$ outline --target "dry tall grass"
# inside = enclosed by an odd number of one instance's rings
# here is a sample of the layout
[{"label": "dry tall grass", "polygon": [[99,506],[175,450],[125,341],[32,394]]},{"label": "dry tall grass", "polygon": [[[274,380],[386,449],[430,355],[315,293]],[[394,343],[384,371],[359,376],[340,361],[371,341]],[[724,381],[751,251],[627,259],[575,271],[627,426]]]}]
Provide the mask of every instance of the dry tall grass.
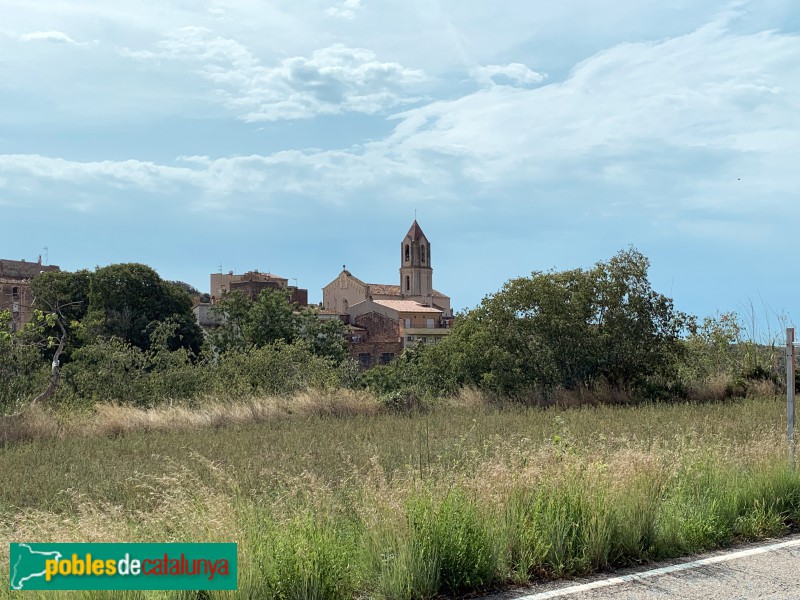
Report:
[{"label": "dry tall grass", "polygon": [[[583,407],[575,410],[488,406],[480,395],[466,391],[455,406],[407,414],[380,413],[376,402],[365,395],[341,399],[309,395],[302,404],[288,406],[276,399],[242,404],[223,422],[210,404],[198,410],[103,411],[85,424],[62,425],[55,438],[11,445],[0,456],[0,541],[236,541],[240,547],[239,594],[211,593],[209,597],[426,598],[534,579],[580,573],[703,550],[742,540],[783,534],[800,523],[800,476],[786,467],[781,400],[771,397],[722,404]],[[0,544],[0,578],[7,572],[7,543]]]},{"label": "dry tall grass", "polygon": [[327,392],[312,389],[289,397],[260,397],[244,401],[226,402],[210,399],[192,404],[165,404],[150,408],[141,408],[110,403],[96,404],[92,412],[73,413],[48,409],[36,404],[13,416],[0,416],[0,445],[26,441],[73,436],[96,436],[111,437],[134,432],[162,432],[225,427],[239,424],[258,423],[289,417],[375,415],[382,409],[378,400],[368,393],[349,390]]}]

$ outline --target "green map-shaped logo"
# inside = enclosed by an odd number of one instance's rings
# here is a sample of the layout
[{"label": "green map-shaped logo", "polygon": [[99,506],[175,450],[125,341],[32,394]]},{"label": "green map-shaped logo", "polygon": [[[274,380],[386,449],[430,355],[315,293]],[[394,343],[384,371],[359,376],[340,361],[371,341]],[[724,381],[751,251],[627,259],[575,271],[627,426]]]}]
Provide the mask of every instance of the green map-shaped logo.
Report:
[{"label": "green map-shaped logo", "polygon": [[58,560],[62,558],[61,553],[56,551],[39,551],[32,549],[30,545],[22,543],[17,544],[11,544],[10,553],[10,586],[12,590],[24,590],[27,582],[33,579],[45,577],[45,562],[48,560]]}]

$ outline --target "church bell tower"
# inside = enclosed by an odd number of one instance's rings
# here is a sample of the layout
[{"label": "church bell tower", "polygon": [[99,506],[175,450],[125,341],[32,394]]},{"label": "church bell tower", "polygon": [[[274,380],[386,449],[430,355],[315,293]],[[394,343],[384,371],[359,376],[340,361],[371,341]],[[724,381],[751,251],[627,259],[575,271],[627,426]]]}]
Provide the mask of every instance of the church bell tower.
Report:
[{"label": "church bell tower", "polygon": [[432,304],[432,273],[430,243],[415,219],[401,244],[400,290],[402,297],[428,304]]}]

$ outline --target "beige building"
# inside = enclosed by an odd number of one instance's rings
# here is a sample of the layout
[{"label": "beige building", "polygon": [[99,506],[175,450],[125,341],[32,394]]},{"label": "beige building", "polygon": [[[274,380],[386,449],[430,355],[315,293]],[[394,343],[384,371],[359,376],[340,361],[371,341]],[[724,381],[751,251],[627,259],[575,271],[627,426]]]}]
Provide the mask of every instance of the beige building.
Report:
[{"label": "beige building", "polygon": [[351,338],[350,353],[362,369],[388,363],[408,347],[421,343],[435,343],[448,334],[452,316],[450,298],[432,287],[431,244],[415,220],[401,243],[399,285],[366,283],[345,269],[330,283],[323,288],[323,308],[327,311],[342,315],[346,322],[361,327],[365,333]]},{"label": "beige building", "polygon": [[198,323],[201,327],[212,328],[220,325],[225,321],[222,317],[213,313],[212,306],[225,294],[232,291],[239,291],[247,298],[255,300],[264,289],[284,289],[290,292],[289,300],[297,307],[303,307],[308,305],[308,290],[288,285],[289,280],[270,273],[263,273],[256,270],[241,274],[235,274],[231,271],[227,273],[215,273],[210,275],[210,301],[196,303],[192,309]]},{"label": "beige building", "polygon": [[222,273],[215,273],[210,275],[211,297],[211,304],[221,298],[224,293],[232,291],[240,291],[247,297],[255,299],[263,289],[287,289],[291,292],[290,301],[299,306],[308,306],[308,293],[306,289],[288,285],[289,279],[269,273],[262,273],[258,271],[252,271],[242,274],[234,274],[232,271],[226,274]]},{"label": "beige building", "polygon": [[367,299],[351,307],[348,314],[352,322],[358,323],[361,316],[371,313],[377,313],[392,320],[398,324],[398,340],[404,348],[413,346],[418,343],[435,343],[450,332],[443,319],[443,311],[437,308],[420,304],[410,300],[371,300]]},{"label": "beige building", "polygon": [[452,318],[450,298],[432,287],[431,244],[415,219],[401,244],[400,270],[399,285],[366,283],[354,276],[344,268],[336,279],[323,288],[323,307],[328,310],[335,311],[341,314],[349,314],[350,307],[369,299],[376,300],[397,300],[410,301],[435,308],[441,311],[441,318],[448,320]]}]

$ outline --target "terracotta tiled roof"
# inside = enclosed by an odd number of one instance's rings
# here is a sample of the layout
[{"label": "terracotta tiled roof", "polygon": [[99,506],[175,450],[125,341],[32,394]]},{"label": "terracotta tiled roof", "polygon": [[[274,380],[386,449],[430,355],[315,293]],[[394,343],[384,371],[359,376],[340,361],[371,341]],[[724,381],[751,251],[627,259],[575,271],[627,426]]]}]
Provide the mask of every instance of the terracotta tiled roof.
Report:
[{"label": "terracotta tiled roof", "polygon": [[429,313],[433,312],[437,313],[441,313],[442,311],[436,308],[429,306],[424,306],[416,302],[408,300],[374,300],[374,303],[401,312],[408,312]]},{"label": "terracotta tiled roof", "polygon": [[385,295],[393,295],[399,297],[401,293],[399,285],[383,284],[369,284],[370,292],[374,294]]},{"label": "terracotta tiled roof", "polygon": [[353,275],[347,270],[342,271],[351,279],[356,282],[360,284],[365,286],[368,285],[357,277]]},{"label": "terracotta tiled roof", "polygon": [[234,275],[234,277],[240,277],[243,281],[252,280],[275,280],[288,281],[288,279],[272,273],[266,273],[255,271],[251,271],[240,275]]},{"label": "terracotta tiled roof", "polygon": [[422,231],[419,225],[415,219],[410,228],[408,232],[406,237],[411,239],[412,241],[416,241],[419,239],[423,238],[427,239],[425,235]]},{"label": "terracotta tiled roof", "polygon": [[[368,284],[370,288],[370,293],[377,295],[383,295],[401,297],[401,290],[399,285],[383,284]],[[444,298],[450,298],[435,289],[431,291],[433,297]]]}]

